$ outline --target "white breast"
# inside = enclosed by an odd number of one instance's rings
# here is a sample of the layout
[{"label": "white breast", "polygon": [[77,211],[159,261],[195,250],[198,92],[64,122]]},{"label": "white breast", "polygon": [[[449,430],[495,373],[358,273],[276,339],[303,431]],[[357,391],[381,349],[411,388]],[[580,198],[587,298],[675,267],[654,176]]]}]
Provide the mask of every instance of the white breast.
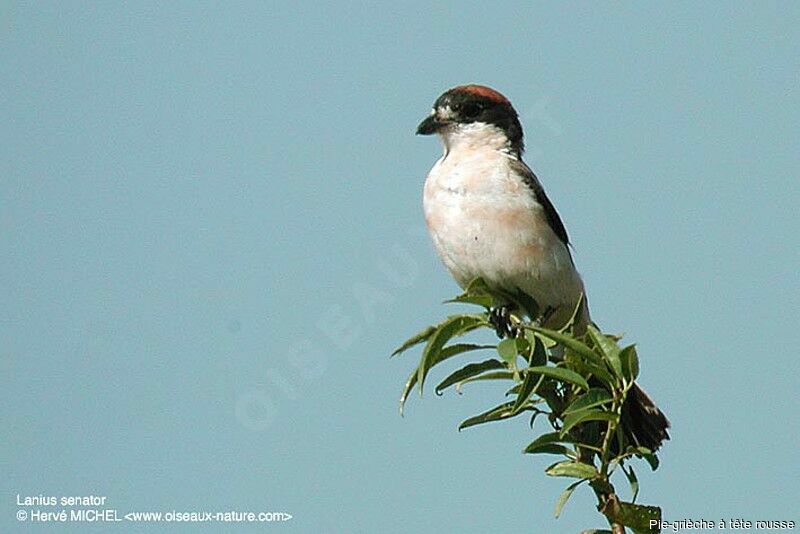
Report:
[{"label": "white breast", "polygon": [[450,148],[431,170],[425,183],[423,200],[426,222],[439,255],[458,283],[463,287],[478,275],[493,285],[511,290],[520,289],[534,297],[541,306],[574,306],[583,290],[582,282],[571,261],[568,250],[549,226],[544,210],[536,201],[532,190],[509,166],[511,156],[504,152],[471,145]]}]

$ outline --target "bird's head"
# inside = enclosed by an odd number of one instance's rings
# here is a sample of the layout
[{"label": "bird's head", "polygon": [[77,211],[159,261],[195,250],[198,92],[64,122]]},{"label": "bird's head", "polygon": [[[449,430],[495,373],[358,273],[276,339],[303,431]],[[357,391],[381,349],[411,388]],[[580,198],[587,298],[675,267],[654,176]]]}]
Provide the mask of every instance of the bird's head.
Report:
[{"label": "bird's head", "polygon": [[519,156],[523,150],[523,132],[517,113],[508,99],[496,90],[480,85],[470,84],[452,88],[441,95],[435,102],[431,113],[419,125],[416,133],[420,135],[439,134],[448,150],[455,144],[466,143],[473,145],[488,145],[492,148],[507,150]]}]

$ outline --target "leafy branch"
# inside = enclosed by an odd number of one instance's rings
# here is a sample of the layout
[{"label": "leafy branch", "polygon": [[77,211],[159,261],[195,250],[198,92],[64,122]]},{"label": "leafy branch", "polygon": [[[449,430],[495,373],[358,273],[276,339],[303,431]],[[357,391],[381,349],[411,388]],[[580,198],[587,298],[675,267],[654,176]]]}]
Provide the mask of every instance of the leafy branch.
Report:
[{"label": "leafy branch", "polygon": [[[468,363],[447,376],[435,388],[437,395],[452,387],[459,391],[465,384],[482,381],[511,381],[513,385],[506,394],[511,399],[460,423],[459,430],[530,413],[530,427],[541,415],[551,427],[525,447],[523,453],[553,455],[563,458],[544,469],[548,476],[577,479],[566,488],[556,501],[554,516],[558,517],[574,491],[584,483],[594,491],[598,504],[597,509],[605,517],[611,530],[596,530],[592,532],[624,533],[626,527],[637,533],[659,532],[661,508],[635,504],[639,491],[639,483],[632,464],[634,459],[644,459],[654,471],[659,465],[655,452],[634,442],[625,431],[626,419],[625,402],[639,372],[638,357],[634,345],[620,347],[620,337],[602,333],[591,324],[585,332],[576,333],[581,305],[577,307],[570,321],[560,330],[551,330],[522,320],[520,315],[513,314],[509,317],[513,334],[492,345],[453,341],[467,334],[484,328],[497,329],[491,312],[500,305],[511,303],[515,309],[522,310],[530,317],[540,317],[539,309],[529,297],[490,290],[482,280],[476,278],[463,294],[450,301],[475,305],[483,308],[482,312],[449,316],[439,323],[428,327],[406,341],[394,352],[393,356],[424,343],[419,364],[407,380],[400,399],[401,416],[409,395],[416,385],[421,396],[429,371],[446,360],[491,349],[497,356]],[[631,489],[630,501],[620,500],[611,478],[617,471],[622,472]]]}]

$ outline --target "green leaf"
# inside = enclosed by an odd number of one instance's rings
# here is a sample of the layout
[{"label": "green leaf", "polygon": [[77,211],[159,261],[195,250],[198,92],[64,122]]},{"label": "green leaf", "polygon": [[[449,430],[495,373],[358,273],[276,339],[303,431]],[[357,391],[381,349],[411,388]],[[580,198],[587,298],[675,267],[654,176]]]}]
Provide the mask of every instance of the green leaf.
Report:
[{"label": "green leaf", "polygon": [[562,439],[557,432],[552,432],[540,436],[526,447],[522,452],[526,454],[561,454],[575,459],[576,454],[573,450],[560,443],[566,441],[570,441]]},{"label": "green leaf", "polygon": [[494,359],[490,359],[479,363],[471,363],[452,373],[436,386],[435,390],[437,394],[441,394],[443,390],[462,381],[481,374],[487,371],[497,369],[505,369],[505,364],[498,360]]},{"label": "green leaf", "polygon": [[409,394],[413,388],[416,383],[417,377],[417,371],[415,370],[409,377],[406,383],[400,398],[399,407],[401,418],[404,414],[404,406]]},{"label": "green leaf", "polygon": [[584,343],[569,335],[554,330],[533,326],[525,325],[525,328],[530,329],[538,333],[547,338],[557,342],[572,350],[595,364],[602,364],[602,358]]},{"label": "green leaf", "polygon": [[479,350],[494,349],[494,345],[482,345],[467,343],[457,343],[445,347],[440,351],[439,356],[433,363],[435,365],[445,360],[462,353],[472,351]]},{"label": "green leaf", "polygon": [[584,312],[584,305],[585,295],[581,293],[580,297],[572,313],[570,318],[564,326],[559,329],[559,332],[565,333],[568,332],[572,332],[575,325],[579,318],[583,319],[582,315]]},{"label": "green leaf", "polygon": [[589,325],[588,330],[591,339],[597,344],[604,356],[618,355],[620,352],[620,348],[614,339],[610,336],[608,336],[599,331],[594,325]]},{"label": "green leaf", "polygon": [[437,362],[441,361],[439,354],[447,342],[452,338],[463,334],[475,329],[489,324],[484,315],[466,314],[468,315],[461,315],[451,316],[438,325],[435,332],[430,336],[423,351],[418,371],[417,381],[419,385],[420,396],[422,395],[424,382],[428,372]]},{"label": "green leaf", "polygon": [[536,375],[532,373],[528,373],[523,380],[522,385],[520,389],[512,411],[517,413],[524,407],[528,400],[538,388],[545,376],[541,375],[537,379]]},{"label": "green leaf", "polygon": [[538,447],[540,445],[561,442],[570,442],[569,438],[566,440],[561,438],[557,432],[551,432],[543,434],[538,437],[525,448],[523,452],[526,453],[530,452],[529,449]]},{"label": "green leaf", "polygon": [[647,461],[650,466],[652,471],[656,471],[659,465],[659,461],[655,453],[648,448],[639,446],[641,447],[633,447],[628,449],[639,457],[643,458]]},{"label": "green leaf", "polygon": [[501,420],[513,417],[511,410],[514,402],[507,402],[485,412],[470,418],[466,420],[459,425],[459,431],[475,425]]},{"label": "green leaf", "polygon": [[574,427],[579,424],[590,421],[609,421],[618,422],[618,415],[612,412],[588,410],[584,410],[572,413],[564,418],[562,427],[560,432],[562,436]]},{"label": "green leaf", "polygon": [[578,386],[585,390],[589,390],[589,386],[586,380],[579,374],[566,368],[560,367],[537,366],[533,367],[529,367],[521,370],[526,373],[534,373],[554,378],[561,381],[570,383]]},{"label": "green leaf", "polygon": [[596,407],[613,401],[612,395],[604,389],[598,388],[592,388],[584,394],[575,399],[563,413],[563,415],[568,415],[572,413]]},{"label": "green leaf", "polygon": [[483,307],[489,310],[494,304],[496,299],[488,286],[482,278],[474,278],[468,285],[462,294],[450,300],[444,301],[447,303],[464,303],[475,304]]},{"label": "green leaf", "polygon": [[532,345],[538,342],[544,345],[544,348],[550,348],[558,344],[556,342],[548,338],[541,336],[529,328],[524,328],[523,325],[524,332],[524,336]]},{"label": "green leaf", "polygon": [[459,391],[463,385],[472,382],[490,380],[512,380],[515,378],[515,374],[510,371],[493,371],[474,376],[461,381],[456,386],[456,390]]},{"label": "green leaf", "polygon": [[530,428],[533,429],[536,418],[538,416],[542,414],[546,414],[548,413],[541,410],[535,409],[534,408],[534,412],[531,417],[529,423]]},{"label": "green leaf", "polygon": [[651,521],[661,522],[661,509],[654,506],[637,505],[632,503],[624,502],[619,501],[613,508],[612,516],[616,521],[638,533],[654,533],[661,532],[659,528],[650,527]]},{"label": "green leaf", "polygon": [[[540,339],[534,335],[532,343],[533,343],[533,351],[530,358],[529,362],[529,366],[534,367],[541,366],[545,366],[547,362],[547,355],[546,350],[544,344],[541,339]],[[530,339],[528,343],[531,343]]]},{"label": "green leaf", "polygon": [[556,518],[558,518],[564,506],[567,502],[574,491],[585,480],[579,480],[566,488],[559,497],[556,503],[554,514]]},{"label": "green leaf", "polygon": [[[438,356],[431,365],[431,369],[435,365],[447,359],[462,353],[472,351],[486,349],[494,349],[493,345],[485,345],[465,344],[454,344],[446,347],[440,351]],[[418,370],[415,370],[410,376],[406,383],[400,399],[400,414],[403,415],[404,411],[404,406],[409,394],[417,382],[418,376]]]},{"label": "green leaf", "polygon": [[579,372],[580,374],[587,375],[591,374],[601,381],[610,389],[614,389],[617,385],[617,381],[607,369],[604,363],[601,362],[602,367],[588,362],[573,354],[567,353],[565,360],[568,366]]},{"label": "green leaf", "polygon": [[590,480],[594,478],[598,475],[596,468],[591,465],[583,463],[571,461],[562,461],[552,465],[545,470],[545,473],[550,476],[567,477],[578,478]]},{"label": "green leaf", "polygon": [[622,368],[620,358],[620,349],[617,343],[601,332],[594,325],[589,325],[588,330],[589,336],[600,349],[604,357],[617,376],[623,377]]},{"label": "green leaf", "polygon": [[620,354],[620,358],[623,375],[627,381],[632,382],[637,378],[639,371],[639,364],[637,352],[634,345],[630,345],[623,349]]},{"label": "green leaf", "polygon": [[497,346],[497,350],[502,359],[509,363],[514,363],[518,354],[517,349],[516,340],[513,338],[506,338],[499,342]]},{"label": "green leaf", "polygon": [[474,294],[470,295],[465,293],[454,298],[444,301],[446,303],[463,303],[479,305],[487,309],[487,310],[491,308],[494,300],[492,296],[487,294],[483,295]]},{"label": "green leaf", "polygon": [[547,454],[562,455],[574,460],[577,456],[575,451],[563,445],[554,443],[555,444],[544,444],[526,452],[528,454]]},{"label": "green leaf", "polygon": [[392,357],[414,346],[427,340],[436,330],[436,326],[429,326],[423,330],[406,341],[391,354]]},{"label": "green leaf", "polygon": [[484,279],[480,277],[476,277],[467,284],[467,288],[465,289],[464,294],[470,295],[475,294],[487,294],[491,295],[492,291],[487,284]]},{"label": "green leaf", "polygon": [[622,465],[622,469],[630,485],[632,491],[632,495],[631,502],[635,503],[639,490],[639,484],[636,475],[632,466],[628,466]]},{"label": "green leaf", "polygon": [[533,347],[527,339],[523,337],[515,337],[514,340],[518,355],[522,356],[527,361],[529,361],[532,355],[532,349]]}]

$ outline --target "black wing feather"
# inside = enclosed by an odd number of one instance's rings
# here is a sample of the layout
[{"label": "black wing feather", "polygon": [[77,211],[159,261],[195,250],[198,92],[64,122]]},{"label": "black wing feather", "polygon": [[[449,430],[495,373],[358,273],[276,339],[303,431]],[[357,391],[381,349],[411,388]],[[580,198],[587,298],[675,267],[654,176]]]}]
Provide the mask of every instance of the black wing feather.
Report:
[{"label": "black wing feather", "polygon": [[554,207],[546,195],[544,189],[540,187],[539,189],[535,191],[537,202],[544,208],[547,220],[551,228],[559,238],[565,245],[569,245],[569,240],[568,235],[563,223]]},{"label": "black wing feather", "polygon": [[515,162],[522,179],[531,189],[534,193],[537,202],[541,205],[545,212],[546,219],[550,227],[567,248],[569,244],[569,237],[561,219],[552,203],[551,203],[539,181],[531,169],[520,159]]}]

